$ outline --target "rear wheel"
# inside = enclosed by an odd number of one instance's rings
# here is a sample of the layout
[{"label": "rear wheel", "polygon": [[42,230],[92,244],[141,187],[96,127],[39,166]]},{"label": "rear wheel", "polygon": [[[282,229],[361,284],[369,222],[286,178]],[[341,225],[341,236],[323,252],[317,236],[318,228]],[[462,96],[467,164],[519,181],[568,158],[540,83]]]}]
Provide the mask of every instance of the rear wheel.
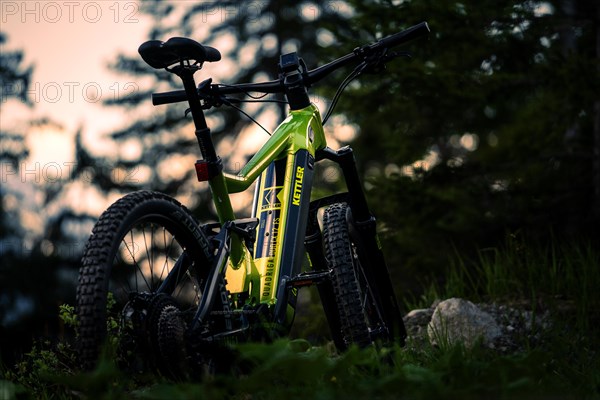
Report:
[{"label": "rear wheel", "polygon": [[79,324],[79,353],[83,367],[88,370],[95,366],[102,347],[108,339],[117,346],[117,356],[122,366],[141,371],[155,366],[166,374],[177,374],[186,357],[184,335],[186,324],[193,316],[202,294],[200,289],[208,271],[210,258],[208,241],[198,225],[185,207],[172,198],[156,192],[142,191],[130,194],[119,200],[104,212],[94,227],[84,252],[77,290],[77,300]]},{"label": "rear wheel", "polygon": [[323,218],[323,237],[325,256],[329,267],[332,271],[333,286],[340,318],[340,331],[345,347],[355,344],[361,347],[365,347],[376,341],[384,345],[392,344],[396,339],[390,336],[393,329],[391,325],[399,321],[391,321],[383,299],[390,299],[393,293],[383,294],[377,286],[372,272],[373,268],[369,261],[369,256],[364,251],[359,239],[352,229],[352,217],[349,207],[344,203],[338,203],[326,208]]}]

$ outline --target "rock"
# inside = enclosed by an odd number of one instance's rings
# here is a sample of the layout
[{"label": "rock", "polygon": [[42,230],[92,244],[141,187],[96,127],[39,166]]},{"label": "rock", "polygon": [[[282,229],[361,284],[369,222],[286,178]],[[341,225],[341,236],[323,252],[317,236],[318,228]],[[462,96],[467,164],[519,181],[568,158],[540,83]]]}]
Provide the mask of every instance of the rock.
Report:
[{"label": "rock", "polygon": [[[537,346],[545,341],[545,332],[552,327],[552,317],[548,309],[543,308],[535,308],[535,312],[530,309],[531,305],[527,302],[517,303],[513,301],[510,305],[493,303],[479,303],[475,305],[477,309],[492,318],[500,331],[499,335],[495,336],[496,329],[491,329],[493,334],[489,335],[481,334],[485,346],[492,350],[501,354],[514,354],[526,351],[533,346]],[[439,342],[433,334],[436,324],[440,320],[440,316],[436,316],[436,322],[432,322],[432,328],[429,327],[434,311],[441,301],[437,300],[429,308],[413,310],[403,317],[408,337],[407,344],[417,349],[426,347],[430,342]],[[446,336],[441,336],[440,344],[452,341],[460,340],[468,346],[476,340],[477,335],[471,334],[476,338],[466,340],[460,335],[449,336],[447,331]],[[457,303],[470,303],[465,300],[450,299]],[[472,326],[471,322],[463,326]],[[457,330],[462,331],[462,326]],[[445,310],[448,306],[443,306]],[[490,337],[495,337],[491,341]]]},{"label": "rock", "polygon": [[433,309],[414,309],[407,314],[404,318],[405,323],[416,325],[427,325],[431,319],[433,313]]},{"label": "rock", "polygon": [[491,315],[483,311],[471,302],[463,299],[456,298],[452,298],[443,301],[437,304],[427,328],[428,335],[432,343],[437,344],[445,343],[450,344],[461,342],[467,347],[472,347],[479,338],[482,338],[485,345],[491,345],[502,333],[501,329]]},{"label": "rock", "polygon": [[413,339],[418,337],[418,340],[424,339],[426,335],[426,328],[433,314],[433,309],[428,308],[426,309],[415,309],[409,312],[403,319],[408,336]]}]

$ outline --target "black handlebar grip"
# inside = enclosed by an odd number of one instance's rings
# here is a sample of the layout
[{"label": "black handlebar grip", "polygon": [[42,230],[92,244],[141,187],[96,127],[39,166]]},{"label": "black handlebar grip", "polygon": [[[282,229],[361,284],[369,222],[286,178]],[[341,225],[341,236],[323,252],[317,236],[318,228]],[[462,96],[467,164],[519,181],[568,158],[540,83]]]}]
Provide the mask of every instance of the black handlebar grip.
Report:
[{"label": "black handlebar grip", "polygon": [[422,22],[405,30],[391,35],[379,40],[376,44],[377,47],[391,48],[407,42],[429,33],[430,31],[429,27],[427,22]]},{"label": "black handlebar grip", "polygon": [[168,104],[186,101],[187,99],[186,94],[184,90],[179,90],[175,91],[159,93],[152,93],[152,104],[156,106],[159,105]]}]

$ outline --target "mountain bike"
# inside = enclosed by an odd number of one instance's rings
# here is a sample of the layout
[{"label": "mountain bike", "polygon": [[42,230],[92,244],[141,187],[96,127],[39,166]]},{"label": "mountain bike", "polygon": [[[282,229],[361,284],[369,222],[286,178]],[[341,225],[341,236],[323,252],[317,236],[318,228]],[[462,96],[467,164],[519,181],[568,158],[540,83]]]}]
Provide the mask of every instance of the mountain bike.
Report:
[{"label": "mountain bike", "polygon": [[[220,61],[220,51],[187,38],[175,37],[166,41],[150,40],[138,47],[142,59],[153,68],[165,70],[181,78],[184,90],[152,94],[153,105],[188,102],[202,159],[194,163],[198,181],[208,182],[218,222],[199,224],[185,206],[167,195],[149,191],[132,192],[111,205],[99,218],[86,245],[79,274],[77,297],[79,352],[84,368],[93,368],[108,337],[116,345],[118,361],[138,370],[150,368],[178,378],[201,366],[217,368],[228,344],[252,340],[272,340],[288,333],[294,318],[299,288],[316,285],[334,344],[341,352],[353,345],[362,346],[403,344],[406,333],[376,230],[376,221],[367,204],[350,146],[334,150],[327,146],[323,126],[346,84],[363,73],[380,71],[388,61],[408,54],[390,50],[429,32],[426,21],[408,29],[360,47],[349,54],[310,71],[296,52],[280,56],[278,80],[230,85],[212,83],[210,78],[196,85],[194,75],[204,63]],[[217,155],[203,111],[223,105],[234,106],[242,101],[234,95],[283,93],[290,110],[288,115],[259,150],[236,175],[224,172],[222,159]],[[339,165],[348,191],[317,199],[310,199],[316,162],[327,159]],[[306,90],[337,69],[350,65],[356,65],[348,77],[342,82],[323,121]],[[247,189],[256,181],[251,218],[236,218],[228,195]],[[322,220],[317,216],[323,208]]]}]

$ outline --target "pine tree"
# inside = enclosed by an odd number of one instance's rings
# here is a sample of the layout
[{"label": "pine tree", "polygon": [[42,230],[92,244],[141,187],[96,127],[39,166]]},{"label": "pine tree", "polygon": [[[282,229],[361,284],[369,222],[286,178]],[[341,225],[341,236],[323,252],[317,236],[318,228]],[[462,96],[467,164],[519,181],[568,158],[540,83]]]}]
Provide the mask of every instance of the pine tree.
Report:
[{"label": "pine tree", "polygon": [[[207,63],[196,75],[197,82],[212,77],[215,82],[229,84],[277,79],[279,57],[282,52],[297,51],[310,66],[315,67],[324,51],[323,37],[331,34],[320,25],[331,24],[343,17],[337,8],[325,1],[303,1],[283,5],[276,1],[242,3],[230,1],[216,3],[164,1],[142,2],[142,11],[153,16],[155,22],[149,34],[149,39],[165,40],[174,36],[187,36],[221,51],[223,60],[212,64]],[[104,192],[117,188],[124,192],[143,187],[190,199],[200,219],[206,219],[212,214],[207,207],[209,193],[196,182],[193,164],[199,153],[189,118],[184,118],[185,104],[162,106],[149,110],[150,93],[181,89],[179,78],[163,70],[157,71],[148,66],[136,55],[119,55],[111,65],[112,69],[121,73],[134,75],[139,82],[150,82],[132,95],[109,103],[109,105],[129,108],[131,115],[143,114],[125,127],[110,134],[116,144],[134,143],[142,148],[141,155],[133,160],[112,159],[108,163],[125,169],[148,172],[144,178],[133,184],[121,185],[111,181],[110,177],[99,171],[94,181]],[[241,148],[240,132],[247,131],[253,122],[236,110],[224,107],[206,113],[216,146],[222,145],[220,153],[228,170],[236,171],[257,148],[256,144],[247,149]],[[265,103],[241,105],[242,110],[256,119],[270,131],[275,127],[275,120],[285,116],[288,110],[280,105]],[[78,167],[75,176],[82,173],[85,168],[101,162],[82,146],[78,146]],[[262,142],[268,138],[263,133],[257,140]],[[188,172],[171,172],[176,163],[177,169]]]},{"label": "pine tree", "polygon": [[[0,80],[2,83],[0,86],[0,102],[3,104],[11,99],[19,100],[25,104],[31,105],[31,102],[27,95],[27,90],[31,78],[32,66],[26,67],[23,64],[23,52],[18,50],[16,51],[4,51],[0,52]],[[21,133],[5,131],[0,125],[0,137],[2,144],[0,148],[0,160],[3,162],[9,162],[16,169],[20,160],[28,155],[24,143],[23,136]],[[7,36],[0,31],[0,45],[4,45],[7,40]]]},{"label": "pine tree", "polygon": [[[396,250],[390,255],[399,281],[410,281],[412,276],[422,276],[422,269],[441,270],[455,250],[473,249],[478,246],[494,246],[503,241],[506,232],[522,231],[544,242],[552,231],[558,235],[595,235],[598,220],[593,218],[593,149],[600,144],[592,140],[594,105],[600,92],[595,39],[598,24],[597,7],[583,1],[562,2],[490,1],[426,1],[349,2],[355,14],[346,28],[336,32],[338,42],[349,44],[339,48],[338,55],[346,53],[355,41],[365,42],[402,30],[422,20],[429,21],[432,32],[428,40],[415,41],[404,48],[412,53],[412,59],[390,62],[386,73],[371,77],[365,76],[343,96],[338,110],[360,126],[360,134],[353,144],[360,156],[362,171],[369,182],[371,203],[386,226],[384,244]],[[573,12],[570,16],[565,12],[564,3],[571,3]],[[570,49],[565,53],[564,43],[568,38]]]},{"label": "pine tree", "polygon": [[[57,183],[49,184],[28,181],[20,175],[21,162],[27,159],[29,153],[25,141],[26,132],[6,131],[3,125],[0,134],[0,333],[3,345],[1,362],[10,367],[30,347],[33,340],[42,337],[49,339],[59,334],[58,303],[74,301],[74,281],[65,277],[76,275],[79,264],[81,245],[80,228],[90,221],[90,216],[78,214],[67,208],[61,207],[50,216],[48,211],[65,187]],[[33,67],[23,65],[23,51],[0,51],[0,100],[3,106],[12,102],[33,106],[27,95]],[[31,232],[22,224],[24,212],[38,214],[44,225],[41,236]],[[46,125],[53,123],[43,118],[35,121],[24,121],[27,128],[37,124]],[[6,36],[0,34],[0,43],[6,42]]]},{"label": "pine tree", "polygon": [[[0,126],[0,271],[0,333],[3,343],[11,343],[14,354],[3,346],[2,357],[2,362],[12,362],[16,353],[15,348],[19,347],[19,337],[23,315],[31,304],[30,299],[23,295],[22,284],[23,272],[28,268],[27,255],[24,251],[22,239],[24,231],[19,222],[17,207],[20,200],[7,183],[10,178],[17,176],[20,161],[26,157],[28,153],[22,132],[8,131]],[[32,71],[32,67],[23,66],[23,52],[19,50],[13,51],[4,51],[0,51],[0,101],[3,107],[5,103],[11,100],[16,100],[31,106],[27,93]],[[6,44],[7,36],[0,32],[0,45]],[[7,210],[4,205],[10,205]]]},{"label": "pine tree", "polygon": [[[23,51],[18,50],[14,51],[4,51],[0,52],[0,93],[0,101],[2,105],[12,99],[20,101],[25,104],[31,105],[27,92],[32,72],[32,66],[27,67],[23,65]],[[8,175],[13,175],[17,173],[20,161],[26,157],[28,153],[22,132],[7,131],[0,124],[0,164],[3,184],[8,180]],[[14,216],[9,216],[4,209],[4,201],[0,201],[0,254],[9,248],[4,241],[9,236],[18,232],[19,228],[14,222]],[[4,45],[8,37],[0,31],[0,45]],[[7,195],[5,186],[1,185],[0,192],[2,199]]]}]

